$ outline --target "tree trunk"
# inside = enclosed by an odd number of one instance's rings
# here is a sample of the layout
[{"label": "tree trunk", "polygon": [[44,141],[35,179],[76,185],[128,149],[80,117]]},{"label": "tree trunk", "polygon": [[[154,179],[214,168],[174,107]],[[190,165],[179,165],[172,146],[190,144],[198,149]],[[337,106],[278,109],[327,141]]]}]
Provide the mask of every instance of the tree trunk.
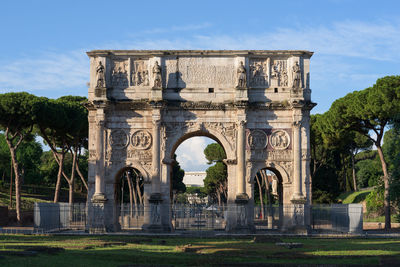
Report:
[{"label": "tree trunk", "polygon": [[88,191],[88,187],[87,183],[84,178],[82,173],[81,172],[79,168],[79,158],[76,164],[76,171],[87,191]]},{"label": "tree trunk", "polygon": [[351,152],[352,164],[352,171],[353,183],[354,191],[358,191],[357,186],[356,172],[355,167],[355,156],[353,152]]},{"label": "tree trunk", "polygon": [[386,163],[382,149],[380,145],[380,142],[376,142],[375,145],[377,148],[381,163],[384,176],[383,175],[384,185],[384,201],[385,221],[385,228],[386,230],[391,229],[391,217],[390,204],[390,200],[389,189],[390,191],[389,177],[387,167],[387,163]]},{"label": "tree trunk", "polygon": [[264,208],[262,189],[262,188],[261,184],[259,180],[259,176],[257,173],[256,178],[257,183],[259,190],[259,197],[260,201],[261,215],[262,219],[265,219]]},{"label": "tree trunk", "polygon": [[216,193],[217,193],[218,205],[221,206],[221,196],[219,191],[217,188]]},{"label": "tree trunk", "polygon": [[134,172],[136,176],[136,190],[140,205],[143,205],[143,198],[141,190],[140,179],[139,173],[135,170],[133,169]]},{"label": "tree trunk", "polygon": [[63,171],[63,167],[65,154],[62,152],[58,154],[53,152],[53,155],[55,158],[59,156],[60,157],[58,161],[59,165],[59,169],[58,171],[56,185],[55,189],[54,198],[53,202],[56,203],[59,201],[59,198],[61,186],[61,178]]},{"label": "tree trunk", "polygon": [[12,209],[12,205],[13,201],[12,197],[13,189],[13,169],[12,158],[10,161],[10,182],[9,199],[9,205],[10,209]]},{"label": "tree trunk", "polygon": [[75,151],[71,150],[71,152],[73,155],[72,161],[71,176],[69,180],[68,179],[69,187],[69,203],[71,206],[74,202],[74,195],[73,197],[74,189],[75,175],[77,155],[76,150]]},{"label": "tree trunk", "polygon": [[[125,174],[127,181],[129,190],[130,210],[130,217],[133,217],[133,200],[135,203],[135,208],[137,205],[136,195],[134,191],[134,189],[132,183],[131,176],[129,175],[129,171],[126,171]],[[134,197],[134,193],[135,195]]]},{"label": "tree trunk", "polygon": [[21,189],[20,176],[19,165],[16,159],[16,153],[15,148],[10,148],[10,152],[14,170],[15,179],[16,207],[16,212],[18,224],[21,224],[21,206],[20,208],[21,202]]},{"label": "tree trunk", "polygon": [[265,171],[262,171],[262,172],[266,187],[267,198],[268,202],[268,228],[271,229],[273,228],[273,214],[272,203],[272,199],[270,190],[269,183],[267,175]]}]

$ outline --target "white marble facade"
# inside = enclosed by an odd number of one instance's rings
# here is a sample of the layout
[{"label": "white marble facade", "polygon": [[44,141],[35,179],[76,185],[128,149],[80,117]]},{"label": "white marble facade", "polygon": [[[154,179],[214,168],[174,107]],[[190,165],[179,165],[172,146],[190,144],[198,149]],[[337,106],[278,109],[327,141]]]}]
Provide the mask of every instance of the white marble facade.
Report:
[{"label": "white marble facade", "polygon": [[[89,117],[89,202],[105,206],[105,224],[108,231],[113,229],[114,184],[116,178],[125,167],[133,167],[140,171],[146,180],[145,191],[145,200],[169,206],[170,200],[169,175],[174,152],[181,142],[193,136],[208,136],[222,145],[227,155],[226,163],[228,168],[228,203],[244,203],[250,218],[253,201],[253,177],[261,168],[268,168],[279,174],[283,189],[282,203],[311,203],[311,182],[309,166],[310,154],[309,140],[310,136],[309,115],[315,104],[311,102],[310,77],[310,58],[313,52],[292,50],[276,51],[260,50],[232,51],[198,50],[194,51],[178,50],[153,51],[141,50],[96,50],[87,53],[90,58]],[[170,223],[169,212],[164,210],[160,223],[163,230],[168,230]],[[233,230],[238,220],[227,221],[227,227]]]}]

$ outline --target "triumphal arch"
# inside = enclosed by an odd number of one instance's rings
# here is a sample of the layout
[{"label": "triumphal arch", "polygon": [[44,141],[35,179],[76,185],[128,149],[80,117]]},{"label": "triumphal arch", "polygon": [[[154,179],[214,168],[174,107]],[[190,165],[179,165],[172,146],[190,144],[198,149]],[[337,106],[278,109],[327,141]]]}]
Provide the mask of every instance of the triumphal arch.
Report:
[{"label": "triumphal arch", "polygon": [[310,111],[315,104],[311,102],[310,77],[310,58],[313,52],[292,50],[277,51],[261,50],[236,51],[222,50],[96,50],[87,53],[90,58],[89,119],[89,221],[92,226],[108,231],[118,231],[115,184],[117,177],[125,169],[130,167],[140,172],[144,180],[144,198],[145,212],[143,228],[152,231],[171,231],[171,166],[176,148],[185,140],[194,136],[207,136],[221,144],[226,153],[228,189],[228,209],[225,216],[227,231],[253,230],[254,177],[260,169],[270,169],[277,173],[282,183],[282,205],[294,205],[294,212],[285,212],[286,225],[307,225],[307,217],[303,208],[311,202],[311,183],[309,166],[310,156]]}]

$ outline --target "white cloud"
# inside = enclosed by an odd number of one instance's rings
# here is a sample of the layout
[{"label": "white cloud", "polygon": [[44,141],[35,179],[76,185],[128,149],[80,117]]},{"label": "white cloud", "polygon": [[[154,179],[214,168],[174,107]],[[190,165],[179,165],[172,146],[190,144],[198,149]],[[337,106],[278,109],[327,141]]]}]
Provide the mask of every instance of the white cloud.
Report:
[{"label": "white cloud", "polygon": [[215,142],[209,138],[203,137],[194,137],[185,141],[178,147],[176,151],[177,159],[182,169],[186,171],[205,171],[209,166],[206,159],[204,154],[204,150],[208,144]]},{"label": "white cloud", "polygon": [[16,91],[27,90],[31,91],[42,90],[57,90],[61,89],[67,91],[70,89],[78,87],[85,87],[89,79],[89,60],[84,50],[70,51],[65,53],[47,52],[41,54],[39,58],[31,57],[21,58],[7,64],[0,64],[0,89],[7,91]]},{"label": "white cloud", "polygon": [[[0,87],[2,91],[29,90],[35,94],[35,90],[58,90],[68,94],[72,88],[80,87],[84,91],[89,78],[89,61],[85,52],[92,49],[272,49],[302,49],[315,51],[311,66],[312,82],[316,80],[321,87],[317,90],[321,90],[332,87],[340,81],[373,81],[378,77],[383,76],[386,72],[380,73],[376,69],[373,73],[361,72],[364,63],[360,63],[357,59],[385,61],[389,64],[397,64],[400,60],[400,21],[391,21],[369,22],[347,20],[326,26],[314,25],[296,25],[292,27],[278,28],[272,32],[248,34],[217,35],[212,33],[212,25],[207,23],[152,29],[142,32],[140,37],[132,37],[126,41],[115,40],[83,49],[58,53],[54,52],[44,52],[41,56],[19,58],[12,62],[0,62]],[[185,32],[185,34],[171,34],[172,38],[163,38],[156,35],[161,32]],[[200,29],[211,28],[208,34],[200,33]]]}]

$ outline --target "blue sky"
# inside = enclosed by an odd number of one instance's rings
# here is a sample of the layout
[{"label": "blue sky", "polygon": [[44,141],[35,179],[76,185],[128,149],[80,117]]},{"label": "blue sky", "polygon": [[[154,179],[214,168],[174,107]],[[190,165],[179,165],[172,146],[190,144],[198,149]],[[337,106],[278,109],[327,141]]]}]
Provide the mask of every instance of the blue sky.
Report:
[{"label": "blue sky", "polygon": [[0,1],[0,31],[2,52],[0,56],[0,93],[12,91],[24,91],[53,98],[70,94],[87,96],[89,61],[85,52],[96,49],[302,49],[316,52],[311,59],[311,78],[312,98],[318,105],[313,112],[320,113],[327,111],[334,100],[354,90],[360,90],[370,86],[381,76],[400,74],[400,1],[359,1],[353,0],[285,1],[130,1],[10,1]]}]

